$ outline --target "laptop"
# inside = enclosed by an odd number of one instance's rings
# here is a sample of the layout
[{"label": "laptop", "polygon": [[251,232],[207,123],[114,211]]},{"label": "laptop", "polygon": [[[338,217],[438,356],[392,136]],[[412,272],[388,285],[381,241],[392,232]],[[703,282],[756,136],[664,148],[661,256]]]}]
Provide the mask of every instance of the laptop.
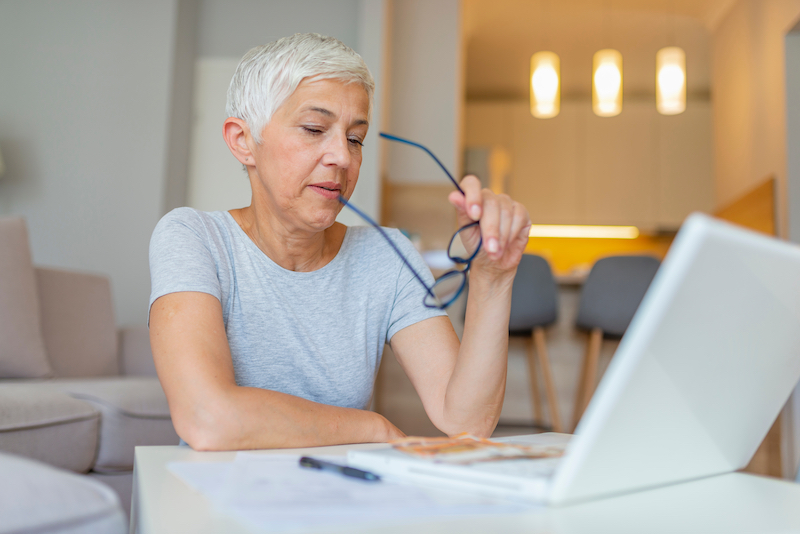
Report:
[{"label": "laptop", "polygon": [[573,436],[546,434],[496,440],[562,446],[565,452],[560,458],[513,460],[454,465],[416,458],[392,448],[348,452],[348,464],[391,478],[553,505],[561,505],[637,491],[731,472],[746,467],[800,378],[800,247],[696,213],[686,219],[635,315]]}]

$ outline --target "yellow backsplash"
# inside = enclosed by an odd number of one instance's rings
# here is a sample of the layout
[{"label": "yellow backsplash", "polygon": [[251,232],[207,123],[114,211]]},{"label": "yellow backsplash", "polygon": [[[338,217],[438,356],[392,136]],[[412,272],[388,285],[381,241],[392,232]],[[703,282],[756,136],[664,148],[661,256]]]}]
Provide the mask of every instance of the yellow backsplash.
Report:
[{"label": "yellow backsplash", "polygon": [[635,239],[592,239],[570,238],[530,238],[525,252],[529,254],[537,254],[547,259],[556,276],[577,275],[587,273],[596,260],[604,257],[614,255],[649,254],[661,259],[665,256],[674,238],[673,234],[665,235],[641,235]]}]

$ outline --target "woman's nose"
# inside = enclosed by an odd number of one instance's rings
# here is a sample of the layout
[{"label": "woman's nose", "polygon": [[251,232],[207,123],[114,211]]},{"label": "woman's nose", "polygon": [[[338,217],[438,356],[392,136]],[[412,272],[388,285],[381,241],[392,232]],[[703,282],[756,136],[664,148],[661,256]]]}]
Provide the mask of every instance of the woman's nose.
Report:
[{"label": "woman's nose", "polygon": [[349,141],[346,136],[332,135],[329,139],[329,141],[326,146],[326,150],[323,160],[324,165],[337,166],[345,168],[350,164],[351,155],[350,152]]}]

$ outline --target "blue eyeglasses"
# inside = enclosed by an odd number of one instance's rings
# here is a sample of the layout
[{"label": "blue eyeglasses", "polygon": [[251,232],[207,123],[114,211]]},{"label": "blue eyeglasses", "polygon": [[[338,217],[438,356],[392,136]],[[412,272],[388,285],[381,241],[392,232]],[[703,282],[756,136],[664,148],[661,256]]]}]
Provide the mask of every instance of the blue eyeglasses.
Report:
[{"label": "blue eyeglasses", "polygon": [[[482,244],[482,238],[478,232],[478,241],[471,253],[466,243],[471,240],[465,238],[480,223],[476,221],[464,226],[457,230],[451,239],[447,250],[447,254],[450,260],[463,266],[464,268],[452,270],[439,277],[432,286],[428,285],[382,228],[367,215],[340,195],[338,198],[340,202],[352,210],[362,218],[376,228],[420,283],[426,290],[426,295],[423,300],[423,305],[428,308],[445,309],[458,299],[466,286],[467,274],[472,261],[478,253]],[[433,158],[460,192],[464,193],[454,178],[442,163],[429,149],[422,145],[403,138],[380,132],[379,136],[383,138],[417,147],[423,150]]]}]

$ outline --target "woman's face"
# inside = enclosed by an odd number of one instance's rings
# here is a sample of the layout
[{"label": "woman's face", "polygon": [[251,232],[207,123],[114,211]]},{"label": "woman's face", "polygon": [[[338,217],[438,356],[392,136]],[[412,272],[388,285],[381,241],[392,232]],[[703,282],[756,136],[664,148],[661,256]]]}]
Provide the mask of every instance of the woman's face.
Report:
[{"label": "woman's face", "polygon": [[266,201],[273,213],[285,223],[289,230],[320,231],[331,226],[342,206],[338,200],[339,193],[349,199],[357,182],[362,156],[362,144],[367,134],[369,99],[365,89],[358,83],[347,84],[337,80],[321,80],[309,83],[304,81],[274,114],[267,126],[262,130],[262,144],[248,143],[256,164],[251,168],[254,202]]}]

